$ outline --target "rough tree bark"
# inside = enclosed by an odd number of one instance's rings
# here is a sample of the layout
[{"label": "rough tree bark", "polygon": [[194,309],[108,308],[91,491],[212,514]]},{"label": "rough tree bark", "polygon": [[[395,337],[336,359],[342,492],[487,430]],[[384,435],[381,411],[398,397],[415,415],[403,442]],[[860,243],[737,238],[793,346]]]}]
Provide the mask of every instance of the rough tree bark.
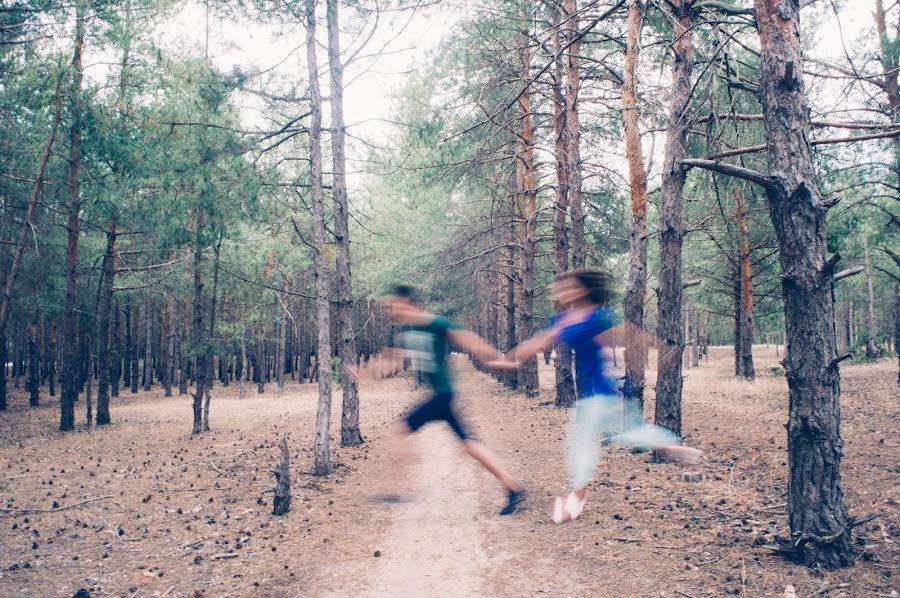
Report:
[{"label": "rough tree bark", "polygon": [[113,216],[109,221],[106,234],[107,242],[102,264],[103,269],[98,321],[97,345],[99,378],[98,383],[96,421],[96,425],[106,425],[110,424],[109,399],[109,381],[111,365],[110,352],[110,316],[112,307],[116,261],[117,219]]},{"label": "rough tree bark", "polygon": [[740,330],[739,362],[737,375],[748,380],[755,380],[755,373],[752,351],[754,331],[753,326],[754,319],[752,293],[751,260],[749,237],[749,222],[746,203],[743,192],[740,186],[735,186],[734,193],[739,240],[739,264],[740,312],[738,322]]},{"label": "rough tree bark", "polygon": [[655,422],[680,436],[682,431],[682,354],[684,343],[682,320],[682,299],[683,189],[686,171],[679,162],[686,156],[685,143],[690,124],[688,109],[692,88],[693,48],[691,26],[691,0],[678,0],[671,4],[674,16],[674,28],[672,86],[666,136],[662,186],[660,236],[660,260],[658,294],[658,309],[659,313],[658,334],[660,341],[656,395]]},{"label": "rough tree bark", "polygon": [[[640,135],[636,72],[639,57],[642,17],[639,0],[629,0],[627,22],[626,47],[622,89],[623,125],[630,186],[632,220],[629,253],[629,267],[624,299],[624,317],[632,330],[642,331],[644,327],[644,307],[647,279],[647,260],[648,244],[646,232],[647,202],[647,182]],[[625,358],[626,378],[624,387],[626,428],[639,424],[643,421],[645,374],[647,358],[647,348],[641,335],[625,333]]]},{"label": "rough tree bark", "polygon": [[332,388],[330,370],[331,343],[330,334],[329,291],[331,287],[331,277],[326,250],[326,246],[321,144],[321,114],[322,100],[319,83],[316,53],[316,0],[306,0],[306,47],[310,94],[310,110],[311,114],[309,135],[310,139],[311,187],[314,227],[314,245],[316,308],[316,319],[318,331],[317,354],[316,359],[318,366],[318,398],[313,471],[315,475],[327,475],[331,471],[330,452],[330,420],[332,396]]},{"label": "rough tree bark", "polygon": [[137,394],[139,383],[139,356],[140,352],[137,345],[139,338],[140,307],[135,304],[131,321],[130,338],[129,342],[131,346],[130,375],[130,390],[131,394]]},{"label": "rough tree bark", "polygon": [[150,303],[148,302],[145,309],[145,323],[144,352],[143,375],[142,385],[145,392],[150,391],[152,387],[153,371],[152,362],[153,364],[152,353],[152,335],[153,311]]},{"label": "rough tree bark", "polygon": [[27,344],[28,362],[26,382],[26,389],[29,393],[29,405],[33,407],[39,406],[40,396],[40,381],[38,339],[38,325],[37,316],[36,314],[28,328]]},{"label": "rough tree bark", "polygon": [[[339,322],[339,353],[342,365],[356,364],[357,356],[356,340],[353,328],[353,306],[349,225],[349,209],[346,180],[345,135],[343,100],[343,65],[341,55],[339,29],[339,5],[337,0],[327,0],[326,7],[329,64],[331,80],[331,138],[333,181],[334,228],[337,251],[336,283],[337,287],[337,315]],[[354,446],[363,443],[359,420],[359,395],[355,378],[344,376],[342,382],[341,446]]]},{"label": "rough tree bark", "polygon": [[277,516],[285,515],[290,511],[291,495],[290,466],[289,451],[286,436],[282,434],[280,444],[281,458],[273,473],[276,479],[276,486],[274,490],[273,505],[273,514]]},{"label": "rough tree bark", "polygon": [[[564,71],[561,44],[563,34],[560,28],[560,14],[563,8],[557,2],[549,2],[552,17],[555,62],[554,66],[553,99],[553,127],[557,190],[553,222],[554,242],[554,260],[555,274],[560,275],[569,269],[569,214],[568,167],[566,144],[566,104],[564,90]],[[572,353],[563,343],[557,343],[555,347],[554,370],[555,370],[556,406],[566,408],[574,405],[576,396],[572,364]]]},{"label": "rough tree bark", "polygon": [[82,58],[85,34],[85,8],[82,2],[77,2],[75,9],[75,31],[72,69],[73,75],[70,102],[71,123],[69,140],[70,146],[67,182],[68,192],[67,210],[66,283],[63,316],[63,355],[60,410],[60,431],[69,431],[74,429],[74,406],[79,392],[78,387],[77,358],[78,354],[77,337],[77,283],[78,249],[80,221],[80,177],[81,155],[82,103],[81,99],[83,71]]},{"label": "rough tree bark", "polygon": [[[521,339],[529,338],[533,332],[534,285],[537,236],[536,219],[537,215],[534,147],[535,141],[534,116],[532,112],[531,93],[528,83],[531,63],[531,41],[528,28],[531,22],[525,2],[521,5],[520,60],[520,79],[523,85],[523,90],[518,100],[521,129],[519,140],[520,145],[517,157],[517,180],[519,224],[519,242],[522,249],[520,256],[521,288],[522,298],[519,313],[519,335]],[[519,383],[526,396],[530,398],[538,396],[539,390],[537,358],[533,356],[523,362],[519,372]]]},{"label": "rough tree bark", "polygon": [[581,84],[581,76],[579,59],[580,47],[580,36],[577,0],[563,0],[563,6],[565,14],[564,31],[567,48],[565,55],[566,87],[565,99],[566,105],[565,135],[568,162],[567,169],[569,180],[569,204],[572,226],[572,266],[576,269],[583,269],[586,264],[586,249],[584,232],[585,220],[583,208],[580,145],[580,123],[578,103],[578,95]]},{"label": "rough tree bark", "polygon": [[192,401],[193,422],[192,427],[192,434],[200,434],[203,430],[203,417],[202,402],[206,392],[207,362],[207,354],[208,350],[205,335],[205,328],[203,324],[203,296],[204,284],[201,271],[203,250],[202,239],[202,234],[204,226],[202,208],[198,205],[194,210],[193,226],[194,232],[192,264],[193,290],[191,356],[196,359],[195,374],[196,379]]},{"label": "rough tree bark", "polygon": [[213,276],[213,283],[210,304],[209,323],[207,335],[206,358],[206,379],[202,419],[202,428],[204,432],[210,430],[209,423],[209,414],[211,395],[215,374],[215,357],[212,350],[211,343],[215,336],[217,309],[221,247],[224,236],[220,231],[218,240],[214,249]]},{"label": "rough tree bark", "polygon": [[798,0],[754,0],[761,45],[760,95],[767,135],[768,169],[767,191],[771,217],[779,242],[787,343],[785,363],[790,396],[790,415],[788,425],[789,472],[788,511],[792,536],[788,547],[795,559],[830,568],[851,565],[855,551],[851,541],[851,528],[858,522],[849,518],[843,502],[840,473],[843,442],[840,435],[840,376],[836,357],[831,276],[837,257],[828,258],[826,240],[826,208],[818,185],[809,138],[810,117],[801,76],[803,72],[800,45],[800,9]]}]

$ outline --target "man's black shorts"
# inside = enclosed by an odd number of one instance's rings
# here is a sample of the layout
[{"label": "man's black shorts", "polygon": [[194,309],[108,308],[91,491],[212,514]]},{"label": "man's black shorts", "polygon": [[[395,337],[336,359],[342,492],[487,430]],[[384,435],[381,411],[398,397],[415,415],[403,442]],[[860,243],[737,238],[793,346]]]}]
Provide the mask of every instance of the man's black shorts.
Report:
[{"label": "man's black shorts", "polygon": [[428,423],[434,421],[443,421],[447,423],[455,434],[463,441],[472,439],[471,435],[467,432],[453,405],[454,397],[453,393],[443,393],[434,395],[414,408],[405,418],[405,420],[411,431],[415,432]]}]

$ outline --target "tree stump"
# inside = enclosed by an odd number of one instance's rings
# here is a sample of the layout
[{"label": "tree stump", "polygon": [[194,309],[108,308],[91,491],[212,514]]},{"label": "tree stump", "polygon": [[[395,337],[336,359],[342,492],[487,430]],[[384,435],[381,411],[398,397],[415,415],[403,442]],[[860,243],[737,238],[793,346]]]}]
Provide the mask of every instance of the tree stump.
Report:
[{"label": "tree stump", "polygon": [[290,510],[291,495],[289,467],[289,454],[286,436],[282,434],[280,443],[281,449],[281,460],[273,472],[276,478],[276,486],[274,490],[273,510],[273,514],[279,516],[287,514]]}]

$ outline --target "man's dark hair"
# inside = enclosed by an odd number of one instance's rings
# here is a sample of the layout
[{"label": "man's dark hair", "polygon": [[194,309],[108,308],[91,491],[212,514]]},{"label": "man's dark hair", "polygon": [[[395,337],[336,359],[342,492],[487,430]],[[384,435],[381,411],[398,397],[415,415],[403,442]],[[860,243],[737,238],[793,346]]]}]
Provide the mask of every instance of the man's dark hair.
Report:
[{"label": "man's dark hair", "polygon": [[417,292],[415,288],[409,285],[401,284],[393,286],[391,295],[408,300],[412,302],[417,302]]}]

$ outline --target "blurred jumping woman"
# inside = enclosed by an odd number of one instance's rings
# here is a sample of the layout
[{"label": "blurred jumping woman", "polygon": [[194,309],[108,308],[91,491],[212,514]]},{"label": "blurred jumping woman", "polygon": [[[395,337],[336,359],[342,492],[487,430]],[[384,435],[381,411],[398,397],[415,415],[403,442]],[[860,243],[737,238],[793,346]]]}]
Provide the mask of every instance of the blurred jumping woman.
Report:
[{"label": "blurred jumping woman", "polygon": [[[574,351],[577,399],[567,439],[571,491],[566,498],[556,497],[552,519],[558,524],[575,519],[583,512],[588,486],[592,479],[600,454],[599,450],[602,433],[612,429],[618,421],[643,421],[643,414],[626,414],[621,420],[615,382],[607,375],[603,350],[612,339],[623,333],[644,334],[635,328],[626,330],[615,313],[606,307],[614,297],[609,276],[602,272],[578,270],[557,276],[553,286],[552,299],[561,311],[552,318],[548,327],[509,352],[505,359],[487,363],[492,367],[503,369],[516,369],[521,361],[560,342]],[[680,438],[665,428],[643,423],[635,425],[610,439],[612,443],[664,452],[672,459],[694,462],[702,455],[699,450],[682,446]]]}]

